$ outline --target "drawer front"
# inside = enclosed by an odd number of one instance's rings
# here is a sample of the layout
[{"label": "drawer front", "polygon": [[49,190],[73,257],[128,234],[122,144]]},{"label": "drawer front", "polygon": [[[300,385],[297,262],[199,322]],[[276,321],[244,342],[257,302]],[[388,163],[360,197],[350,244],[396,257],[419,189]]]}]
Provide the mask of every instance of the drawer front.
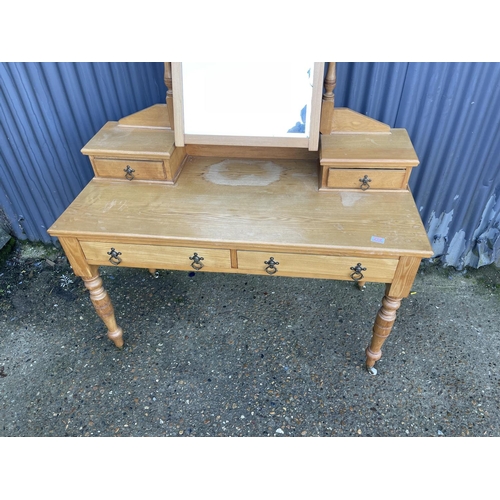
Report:
[{"label": "drawer front", "polygon": [[[259,274],[269,274],[300,277],[325,278],[344,280],[383,282],[387,283],[392,281],[399,259],[386,259],[354,257],[296,254],[273,252],[238,251],[238,271]],[[360,274],[353,274],[358,263],[365,269],[359,269]],[[277,264],[272,264],[271,257]]]},{"label": "drawer front", "polygon": [[98,158],[94,158],[93,163],[96,176],[101,177],[132,180],[166,180],[167,178],[165,171],[163,161],[138,160],[120,159]]},{"label": "drawer front", "polygon": [[406,169],[371,169],[359,168],[353,169],[329,168],[327,183],[327,188],[350,189],[359,189],[363,190],[374,189],[407,189],[407,173]]},{"label": "drawer front", "polygon": [[[80,241],[81,247],[89,264],[98,265],[114,265],[118,266],[185,270],[220,271],[231,270],[231,264],[230,251],[222,249],[210,249],[194,247],[176,247],[153,245],[128,244],[122,243]],[[116,252],[114,258],[112,254],[112,248]]]}]

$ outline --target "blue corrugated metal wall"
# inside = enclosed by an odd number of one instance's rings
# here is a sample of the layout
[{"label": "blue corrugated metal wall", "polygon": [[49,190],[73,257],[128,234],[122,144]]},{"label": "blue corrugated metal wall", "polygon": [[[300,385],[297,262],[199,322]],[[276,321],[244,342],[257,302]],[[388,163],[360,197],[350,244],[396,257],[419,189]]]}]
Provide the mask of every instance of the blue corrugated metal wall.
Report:
[{"label": "blue corrugated metal wall", "polygon": [[421,163],[412,173],[410,185],[434,250],[435,256],[441,263],[461,269],[466,266],[478,267],[500,260],[500,63],[339,63],[337,69],[338,79],[335,104],[351,108],[394,127],[407,128]]},{"label": "blue corrugated metal wall", "polygon": [[159,102],[164,102],[166,89],[163,82],[163,63],[0,63],[0,206],[10,222],[12,233],[16,238],[52,242],[46,231],[93,176],[88,158],[79,151],[107,121],[115,120]]},{"label": "blue corrugated metal wall", "polygon": [[[410,184],[437,258],[442,264],[462,268],[467,265],[476,267],[500,260],[500,63],[337,63],[336,105],[350,108],[395,127],[407,128],[422,164],[412,172]],[[163,63],[2,63],[0,67],[0,205],[12,225],[15,237],[50,242],[46,230],[92,177],[92,168],[80,150],[107,120],[115,120],[156,103],[164,102]]]}]

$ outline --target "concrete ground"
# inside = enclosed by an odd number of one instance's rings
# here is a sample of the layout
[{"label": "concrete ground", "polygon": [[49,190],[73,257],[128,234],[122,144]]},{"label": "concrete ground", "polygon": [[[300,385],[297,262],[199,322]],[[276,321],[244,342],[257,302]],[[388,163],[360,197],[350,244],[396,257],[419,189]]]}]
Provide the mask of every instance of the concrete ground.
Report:
[{"label": "concrete ground", "polygon": [[102,276],[125,337],[124,350],[117,350],[106,337],[105,327],[95,313],[82,281],[73,275],[61,251],[52,247],[25,245],[17,246],[0,268],[0,436],[362,436],[500,436],[500,269],[494,266],[459,272],[424,262],[415,281],[412,294],[403,301],[392,333],[385,344],[376,377],[364,370],[364,351],[371,337],[371,328],[384,291],[384,284],[370,283],[362,293],[350,282],[254,276],[161,271],[156,279],[147,270],[102,268]]}]

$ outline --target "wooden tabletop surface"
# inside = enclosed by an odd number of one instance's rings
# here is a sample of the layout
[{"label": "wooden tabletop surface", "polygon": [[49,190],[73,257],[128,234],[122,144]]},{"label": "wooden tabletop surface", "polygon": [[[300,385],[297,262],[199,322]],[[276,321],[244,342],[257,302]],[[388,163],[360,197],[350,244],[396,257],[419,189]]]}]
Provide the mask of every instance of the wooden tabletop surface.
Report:
[{"label": "wooden tabletop surface", "polygon": [[93,179],[48,231],[53,236],[73,236],[102,241],[128,241],[148,243],[180,245],[202,244],[224,248],[258,249],[353,255],[408,256],[431,257],[433,252],[410,191],[384,192],[367,191],[319,192],[317,186],[318,162],[305,160],[246,160],[200,157],[192,157],[187,162],[175,186],[104,179]]}]

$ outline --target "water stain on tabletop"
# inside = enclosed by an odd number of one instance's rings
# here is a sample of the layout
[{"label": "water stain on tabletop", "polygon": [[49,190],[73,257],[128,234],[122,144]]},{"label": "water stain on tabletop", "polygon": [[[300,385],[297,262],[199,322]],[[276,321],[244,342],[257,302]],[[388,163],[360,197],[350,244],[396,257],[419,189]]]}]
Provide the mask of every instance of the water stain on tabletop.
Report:
[{"label": "water stain on tabletop", "polygon": [[342,205],[346,207],[349,207],[355,205],[355,203],[363,196],[361,193],[346,191],[345,192],[341,192],[341,197]]},{"label": "water stain on tabletop", "polygon": [[275,182],[280,179],[283,168],[271,161],[240,160],[228,159],[210,166],[204,175],[205,180],[218,185],[245,186],[266,186]]}]

